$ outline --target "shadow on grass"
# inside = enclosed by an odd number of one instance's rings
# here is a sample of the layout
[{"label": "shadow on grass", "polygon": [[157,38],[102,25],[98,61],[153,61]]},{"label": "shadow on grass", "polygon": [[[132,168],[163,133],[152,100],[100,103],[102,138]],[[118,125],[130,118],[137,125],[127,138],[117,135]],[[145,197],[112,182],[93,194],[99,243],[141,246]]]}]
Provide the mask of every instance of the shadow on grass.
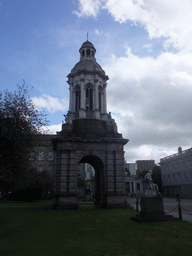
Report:
[{"label": "shadow on grass", "polygon": [[0,250],[0,255],[14,256],[29,255],[44,255],[48,256],[57,255],[83,255],[96,256],[131,255],[135,256],[156,255],[191,255],[192,243],[192,225],[186,222],[176,221],[152,223],[137,223],[131,220],[131,216],[135,216],[135,212],[128,209],[108,209],[86,210],[54,210],[41,208],[21,207],[4,208],[0,207],[0,222],[1,228],[0,239],[1,243]]}]

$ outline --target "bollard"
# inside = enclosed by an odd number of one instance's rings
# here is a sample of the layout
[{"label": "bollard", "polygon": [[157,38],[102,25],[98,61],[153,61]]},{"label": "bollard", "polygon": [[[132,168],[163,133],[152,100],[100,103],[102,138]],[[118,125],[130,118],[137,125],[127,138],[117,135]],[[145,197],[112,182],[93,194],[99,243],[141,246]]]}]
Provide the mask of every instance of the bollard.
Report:
[{"label": "bollard", "polygon": [[139,211],[138,208],[139,201],[139,197],[137,195],[136,202],[136,211],[138,212]]},{"label": "bollard", "polygon": [[182,212],[180,202],[180,198],[179,194],[177,195],[178,207],[179,218],[182,222]]}]

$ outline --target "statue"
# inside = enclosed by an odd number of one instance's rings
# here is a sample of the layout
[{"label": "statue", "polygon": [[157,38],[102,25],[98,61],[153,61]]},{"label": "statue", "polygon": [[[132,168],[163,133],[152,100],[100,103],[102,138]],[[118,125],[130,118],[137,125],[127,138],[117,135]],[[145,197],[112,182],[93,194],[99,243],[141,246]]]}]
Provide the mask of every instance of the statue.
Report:
[{"label": "statue", "polygon": [[159,194],[159,189],[157,184],[153,183],[153,180],[151,174],[152,176],[152,170],[148,170],[150,171],[144,176],[143,182],[142,180],[143,186],[143,195],[154,196],[160,196],[161,194],[160,192]]}]

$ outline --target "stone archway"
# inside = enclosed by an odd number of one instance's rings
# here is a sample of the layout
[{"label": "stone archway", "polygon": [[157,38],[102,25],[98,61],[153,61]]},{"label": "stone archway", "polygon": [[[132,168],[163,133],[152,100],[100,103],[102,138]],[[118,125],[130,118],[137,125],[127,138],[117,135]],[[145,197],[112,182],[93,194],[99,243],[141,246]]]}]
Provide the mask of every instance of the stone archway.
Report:
[{"label": "stone archway", "polygon": [[83,163],[87,163],[94,167],[94,171],[95,169],[94,186],[94,199],[95,205],[103,205],[104,201],[103,203],[104,197],[103,199],[104,191],[104,185],[102,181],[103,181],[104,165],[103,161],[97,156],[93,155],[86,155],[88,156],[84,156],[80,161],[79,164]]},{"label": "stone archway", "polygon": [[77,180],[79,167],[79,163],[87,162],[91,164],[96,171],[96,185],[97,187],[96,204],[103,208],[108,208],[125,207],[125,186],[124,163],[124,152],[123,147],[126,141],[126,140],[117,138],[109,139],[94,139],[66,138],[59,134],[58,137],[52,140],[54,146],[56,162],[54,179],[55,191],[54,190],[55,197],[54,202],[56,207],[63,208],[78,208],[77,200],[78,192],[78,184]]}]

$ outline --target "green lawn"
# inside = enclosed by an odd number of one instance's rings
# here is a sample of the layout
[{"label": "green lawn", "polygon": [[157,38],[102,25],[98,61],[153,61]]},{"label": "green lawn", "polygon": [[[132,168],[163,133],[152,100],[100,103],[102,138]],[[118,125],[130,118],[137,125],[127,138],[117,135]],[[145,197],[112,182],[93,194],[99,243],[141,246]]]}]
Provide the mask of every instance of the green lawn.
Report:
[{"label": "green lawn", "polygon": [[0,207],[0,255],[3,256],[39,255],[44,256],[52,256],[56,255],[60,256],[67,255],[97,256],[106,255],[104,256],[115,255],[123,256],[130,255],[134,256],[157,255],[161,256],[170,255],[174,256],[185,255],[191,255],[192,249],[192,225],[186,222],[176,221],[152,223],[137,223],[129,219],[137,213],[127,209],[113,209],[81,210],[56,210],[34,207]]}]

